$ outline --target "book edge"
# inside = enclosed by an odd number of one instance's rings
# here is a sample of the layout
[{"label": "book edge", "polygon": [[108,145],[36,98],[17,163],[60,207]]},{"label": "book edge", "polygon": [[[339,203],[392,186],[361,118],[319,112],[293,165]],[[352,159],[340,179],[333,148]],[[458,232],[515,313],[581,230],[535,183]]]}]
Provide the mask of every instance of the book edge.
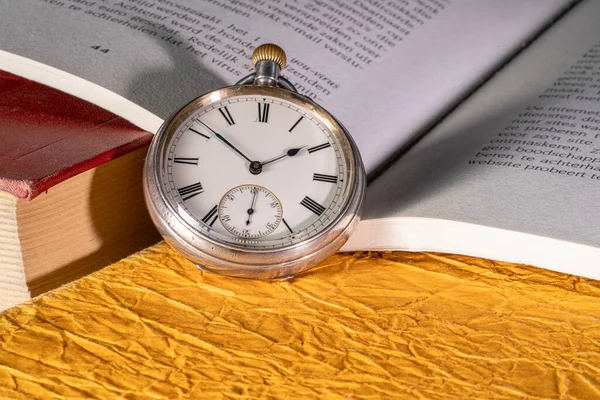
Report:
[{"label": "book edge", "polygon": [[30,298],[30,293],[27,286],[20,243],[16,218],[17,198],[6,192],[0,191],[0,232],[2,235],[2,240],[0,243],[0,257],[2,261],[0,270],[2,273],[3,278],[0,282],[0,311],[9,307],[13,306]]},{"label": "book edge", "polygon": [[[35,295],[72,279],[83,276],[151,245],[161,239],[144,207],[136,207],[142,197],[142,179],[131,181],[131,177],[140,176],[146,153],[146,146],[83,173],[53,188],[33,201],[17,201],[17,218],[26,283],[30,292]],[[72,251],[64,252],[69,246],[76,246]]]},{"label": "book edge", "polygon": [[144,130],[155,133],[163,122],[161,118],[133,102],[99,85],[62,70],[55,68],[37,61],[2,50],[0,50],[0,63],[2,70],[45,85],[87,101],[113,113],[123,118]]},{"label": "book edge", "polygon": [[55,172],[38,180],[15,180],[0,178],[0,190],[9,193],[15,197],[20,199],[29,201],[54,186],[72,177],[141,148],[149,144],[153,138],[152,134],[148,133],[147,135],[99,154],[94,157]]},{"label": "book edge", "polygon": [[537,235],[487,226],[442,219],[414,217],[393,217],[361,221],[347,243],[342,247],[341,252],[358,251],[421,251],[460,254],[513,263],[526,264],[571,275],[577,275],[600,280],[600,269],[594,267],[600,257],[600,249],[590,246]]}]

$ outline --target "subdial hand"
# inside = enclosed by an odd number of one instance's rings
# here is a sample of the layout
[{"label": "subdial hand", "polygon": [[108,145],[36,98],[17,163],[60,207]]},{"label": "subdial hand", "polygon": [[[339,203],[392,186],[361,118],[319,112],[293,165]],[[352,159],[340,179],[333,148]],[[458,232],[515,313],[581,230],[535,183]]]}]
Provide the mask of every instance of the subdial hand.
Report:
[{"label": "subdial hand", "polygon": [[255,211],[254,209],[258,192],[259,191],[255,188],[253,188],[252,191],[253,191],[253,195],[250,208],[247,210],[248,218],[246,222],[246,226],[250,225],[251,221],[251,218]]},{"label": "subdial hand", "polygon": [[203,125],[214,134],[214,136],[227,146],[238,154],[250,163],[252,163],[252,160],[251,160],[243,153],[221,135],[215,131],[203,122],[199,120],[196,120]]},{"label": "subdial hand", "polygon": [[299,147],[290,149],[285,153],[283,154],[268,160],[261,162],[262,166],[269,164],[284,158],[287,157],[292,157],[296,155],[300,152],[300,150],[306,147],[308,145],[304,145]]}]

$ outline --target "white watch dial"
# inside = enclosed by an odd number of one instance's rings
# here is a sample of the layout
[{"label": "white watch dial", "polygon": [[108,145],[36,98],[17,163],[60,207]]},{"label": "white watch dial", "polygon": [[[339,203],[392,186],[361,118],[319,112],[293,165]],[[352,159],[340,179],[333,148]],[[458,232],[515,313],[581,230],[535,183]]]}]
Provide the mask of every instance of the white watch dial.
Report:
[{"label": "white watch dial", "polygon": [[[309,110],[273,97],[238,96],[219,100],[199,110],[185,120],[177,129],[167,145],[164,179],[168,198],[180,216],[212,239],[248,248],[265,249],[287,246],[315,236],[328,227],[341,212],[349,194],[347,164],[336,138],[319,118]],[[255,192],[256,208],[247,224],[248,212]]]}]

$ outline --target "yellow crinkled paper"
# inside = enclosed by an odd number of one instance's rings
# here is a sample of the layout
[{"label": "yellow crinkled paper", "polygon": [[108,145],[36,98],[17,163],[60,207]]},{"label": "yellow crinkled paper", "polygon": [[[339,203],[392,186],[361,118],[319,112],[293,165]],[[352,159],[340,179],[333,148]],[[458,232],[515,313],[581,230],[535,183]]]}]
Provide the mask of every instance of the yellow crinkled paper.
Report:
[{"label": "yellow crinkled paper", "polygon": [[268,282],[237,280],[202,272],[161,243],[67,286],[2,313],[0,317],[0,396],[22,399],[88,398],[121,399],[205,398],[209,399],[278,398],[301,399],[314,398],[371,399],[399,397],[429,399],[600,398],[600,282],[528,267],[461,256],[405,252],[337,254],[317,268],[290,281]]}]

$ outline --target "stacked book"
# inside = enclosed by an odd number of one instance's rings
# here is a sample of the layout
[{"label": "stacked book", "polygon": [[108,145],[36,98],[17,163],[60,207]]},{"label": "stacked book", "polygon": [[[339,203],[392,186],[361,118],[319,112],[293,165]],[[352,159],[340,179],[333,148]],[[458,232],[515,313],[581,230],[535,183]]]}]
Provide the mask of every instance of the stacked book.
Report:
[{"label": "stacked book", "polygon": [[142,199],[141,176],[146,149],[152,136],[119,117],[92,104],[49,87],[6,73],[0,73],[0,259],[2,275],[0,282],[0,310],[96,270],[154,243],[160,239],[147,214]]}]

